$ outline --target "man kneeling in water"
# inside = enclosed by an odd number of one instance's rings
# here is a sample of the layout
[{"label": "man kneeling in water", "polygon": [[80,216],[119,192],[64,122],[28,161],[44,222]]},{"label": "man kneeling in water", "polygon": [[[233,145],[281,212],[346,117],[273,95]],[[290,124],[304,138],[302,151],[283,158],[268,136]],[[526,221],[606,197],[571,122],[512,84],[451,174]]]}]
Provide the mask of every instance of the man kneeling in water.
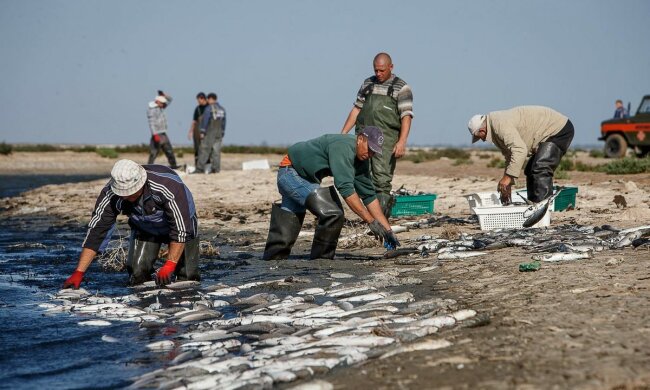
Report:
[{"label": "man kneeling in water", "polygon": [[199,254],[198,222],[192,194],[176,173],[170,168],[160,165],[140,165],[130,160],[120,160],[114,166],[111,172],[111,179],[102,190],[98,198],[88,226],[88,230],[76,270],[64,283],[64,288],[78,288],[86,271],[98,252],[103,251],[107,245],[119,214],[127,214],[131,232],[126,268],[129,273],[129,284],[134,285],[150,280],[155,260],[158,258],[161,243],[169,244],[169,254],[166,262],[156,273],[155,277],[158,284],[164,285],[170,282],[173,274],[180,280],[200,280],[198,265]]}]

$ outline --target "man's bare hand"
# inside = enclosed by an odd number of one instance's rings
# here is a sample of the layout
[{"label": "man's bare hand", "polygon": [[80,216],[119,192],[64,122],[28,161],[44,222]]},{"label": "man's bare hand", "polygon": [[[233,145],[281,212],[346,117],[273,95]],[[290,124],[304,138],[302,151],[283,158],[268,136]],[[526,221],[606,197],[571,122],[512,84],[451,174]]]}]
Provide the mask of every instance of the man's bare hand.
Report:
[{"label": "man's bare hand", "polygon": [[394,154],[396,158],[400,158],[404,156],[406,151],[406,144],[401,142],[397,142],[394,147],[393,150],[393,154]]}]

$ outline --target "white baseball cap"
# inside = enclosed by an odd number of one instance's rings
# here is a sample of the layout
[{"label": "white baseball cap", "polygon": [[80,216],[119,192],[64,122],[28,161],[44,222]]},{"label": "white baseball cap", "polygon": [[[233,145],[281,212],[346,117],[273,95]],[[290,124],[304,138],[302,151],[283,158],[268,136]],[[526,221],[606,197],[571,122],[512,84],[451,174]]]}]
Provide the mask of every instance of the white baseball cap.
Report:
[{"label": "white baseball cap", "polygon": [[468,123],[468,129],[470,133],[472,136],[472,143],[474,143],[481,139],[477,134],[479,130],[483,125],[483,123],[486,119],[486,115],[479,114],[475,114],[477,115],[472,116]]},{"label": "white baseball cap", "polygon": [[141,189],[144,185],[147,179],[147,175],[145,169],[139,164],[131,160],[123,159],[115,163],[114,167],[112,168],[111,175],[112,178],[110,184],[113,193],[119,196],[131,196]]},{"label": "white baseball cap", "polygon": [[157,96],[155,99],[155,101],[157,101],[161,103],[167,104],[168,102],[168,101],[165,96]]}]

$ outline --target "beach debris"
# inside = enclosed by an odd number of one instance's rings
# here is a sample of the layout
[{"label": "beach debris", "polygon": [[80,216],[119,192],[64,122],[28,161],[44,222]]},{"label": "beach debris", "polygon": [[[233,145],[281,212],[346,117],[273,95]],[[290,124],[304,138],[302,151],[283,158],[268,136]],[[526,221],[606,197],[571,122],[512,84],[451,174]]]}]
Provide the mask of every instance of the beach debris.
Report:
[{"label": "beach debris", "polygon": [[615,195],[612,201],[613,201],[617,208],[626,208],[627,206],[627,202],[624,196],[622,195]]},{"label": "beach debris", "polygon": [[532,261],[534,262],[520,263],[518,268],[520,273],[521,272],[533,272],[539,270],[541,267],[541,263],[538,261]]},{"label": "beach debris", "polygon": [[254,160],[244,161],[242,164],[242,170],[269,170],[270,168],[269,162],[268,159],[257,159],[259,160]]}]

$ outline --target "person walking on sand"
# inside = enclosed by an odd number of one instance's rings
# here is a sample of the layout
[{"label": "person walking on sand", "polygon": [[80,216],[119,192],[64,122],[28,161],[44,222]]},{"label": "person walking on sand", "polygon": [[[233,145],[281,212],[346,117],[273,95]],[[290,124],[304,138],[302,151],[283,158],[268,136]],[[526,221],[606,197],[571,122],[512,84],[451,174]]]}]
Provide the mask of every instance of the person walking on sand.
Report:
[{"label": "person walking on sand", "polygon": [[373,183],[384,215],[389,218],[394,201],[391,195],[393,174],[396,166],[396,160],[404,156],[413,116],[413,95],[410,86],[403,80],[392,73],[393,65],[391,57],[386,53],[379,53],[374,57],[373,66],[375,75],[364,80],[357,94],[356,100],[343,126],[341,133],[346,134],[355,126],[355,133],[359,134],[367,126],[375,126],[380,128],[384,135],[383,153],[374,155],[370,160]]},{"label": "person walking on sand", "polygon": [[159,90],[158,95],[153,101],[149,103],[147,111],[147,116],[150,129],[152,135],[150,142],[150,152],[148,164],[153,164],[161,148],[165,154],[172,169],[176,169],[180,168],[177,164],[171,143],[167,134],[167,119],[164,110],[172,102],[172,97]]},{"label": "person walking on sand", "polygon": [[129,274],[129,285],[137,285],[149,280],[162,243],[168,244],[168,257],[163,266],[156,271],[155,278],[159,286],[169,283],[175,274],[177,280],[200,280],[199,266],[199,253],[198,220],[192,194],[174,170],[161,165],[140,165],[130,160],[123,159],[116,162],[111,172],[111,179],[101,191],[92,214],[77,266],[73,273],[64,283],[64,288],[79,288],[81,282],[85,273],[98,252],[102,252],[108,244],[119,214],[126,214],[131,231],[126,267]]},{"label": "person walking on sand", "polygon": [[561,159],[568,149],[574,136],[574,128],[572,122],[564,115],[550,108],[541,106],[519,106],[508,110],[491,112],[486,115],[479,114],[475,115],[469,120],[468,127],[473,144],[479,140],[492,142],[502,153],[506,159],[506,166],[504,174],[498,185],[497,189],[503,202],[509,203],[511,199],[511,188],[528,158],[528,162],[524,170],[526,177],[528,200],[537,203],[542,201],[553,195],[553,180],[554,172],[560,164]]},{"label": "person walking on sand", "polygon": [[[308,141],[296,143],[288,149],[288,153],[281,162],[277,177],[277,185],[282,198],[281,204],[272,204],[269,232],[263,258],[267,260],[288,258],[300,231],[307,209],[318,218],[310,254],[310,259],[323,258],[330,259],[334,258],[339,236],[344,223],[344,210],[337,194],[337,190],[353,212],[369,225],[370,231],[390,248],[395,248],[400,245],[387,220],[383,214],[371,180],[369,160],[372,156],[383,152],[382,146],[384,141],[381,129],[367,125],[357,136],[334,134],[328,134]],[[320,183],[323,178],[332,175],[335,186],[321,187]]]},{"label": "person walking on sand", "polygon": [[206,96],[204,92],[200,92],[196,95],[197,105],[193,114],[193,119],[190,128],[188,132],[188,139],[193,141],[194,152],[195,162],[195,166],[197,165],[201,138],[200,125],[203,113],[205,110],[208,104]]},{"label": "person walking on sand", "polygon": [[226,126],[226,112],[223,106],[217,103],[217,97],[216,93],[209,93],[207,97],[208,105],[205,110],[202,118],[200,127],[201,137],[196,173],[205,173],[207,162],[211,159],[211,173],[216,173],[220,172],[221,153],[221,149]]}]

